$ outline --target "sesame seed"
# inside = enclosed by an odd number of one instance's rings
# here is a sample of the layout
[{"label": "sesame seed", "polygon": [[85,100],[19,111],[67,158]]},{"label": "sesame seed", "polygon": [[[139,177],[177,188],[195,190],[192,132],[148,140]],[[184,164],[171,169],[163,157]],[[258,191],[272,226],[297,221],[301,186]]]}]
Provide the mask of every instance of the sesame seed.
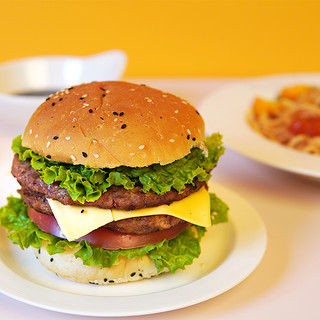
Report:
[{"label": "sesame seed", "polygon": [[119,115],[119,116],[123,116],[124,114],[124,112],[120,112]]},{"label": "sesame seed", "polygon": [[190,139],[190,135],[187,135],[187,139],[189,140]]},{"label": "sesame seed", "polygon": [[126,124],[122,124],[121,129],[122,129],[126,128]]},{"label": "sesame seed", "polygon": [[93,139],[92,142],[95,143],[98,141],[95,139]]},{"label": "sesame seed", "polygon": [[46,101],[50,100],[50,97],[49,97],[45,99],[47,100]]},{"label": "sesame seed", "polygon": [[179,111],[180,110],[175,110],[176,115]]},{"label": "sesame seed", "polygon": [[117,118],[115,118],[114,121],[115,122],[119,119]]},{"label": "sesame seed", "polygon": [[99,118],[102,120],[104,120],[104,118],[102,117]]},{"label": "sesame seed", "polygon": [[133,277],[136,275],[136,272],[133,272],[133,274],[132,272],[130,276]]},{"label": "sesame seed", "polygon": [[191,134],[191,132],[188,128],[187,130],[187,133],[190,134]]},{"label": "sesame seed", "polygon": [[49,159],[51,159],[51,155],[49,155],[45,156]]},{"label": "sesame seed", "polygon": [[83,210],[82,208],[81,213],[84,213],[84,209]]},{"label": "sesame seed", "polygon": [[167,95],[165,94],[163,94],[162,97],[167,97]]},{"label": "sesame seed", "polygon": [[58,136],[54,136],[53,139],[54,140],[56,140],[60,138]]},{"label": "sesame seed", "polygon": [[82,95],[82,99],[83,98],[87,97],[87,94],[83,94],[85,95]]},{"label": "sesame seed", "polygon": [[32,129],[30,129],[29,132],[30,136],[32,133]]},{"label": "sesame seed", "polygon": [[91,109],[89,109],[89,113],[93,113],[93,110]]},{"label": "sesame seed", "polygon": [[129,91],[135,91],[135,89],[134,88],[130,88]]},{"label": "sesame seed", "polygon": [[73,118],[72,122],[76,122],[77,120],[77,118]]},{"label": "sesame seed", "polygon": [[65,137],[66,140],[70,140],[70,136],[66,136],[68,137]]},{"label": "sesame seed", "polygon": [[140,145],[139,148],[140,150],[144,149],[145,145]]},{"label": "sesame seed", "polygon": [[48,148],[50,146],[50,142],[48,140],[46,147]]},{"label": "sesame seed", "polygon": [[105,89],[101,87],[99,89],[103,91],[105,91]]},{"label": "sesame seed", "polygon": [[36,139],[38,136],[38,134],[36,134],[35,137]]},{"label": "sesame seed", "polygon": [[110,90],[107,90],[104,92],[109,93],[110,93]]},{"label": "sesame seed", "polygon": [[133,152],[128,155],[133,156],[136,154]]},{"label": "sesame seed", "polygon": [[82,97],[79,98],[80,100],[84,100],[84,98]]},{"label": "sesame seed", "polygon": [[196,141],[196,138],[194,137],[191,139],[194,141]]},{"label": "sesame seed", "polygon": [[118,115],[118,112],[113,112],[113,115]]},{"label": "sesame seed", "polygon": [[105,97],[106,95],[107,94],[102,94],[102,97]]},{"label": "sesame seed", "polygon": [[53,101],[52,106],[55,106],[55,102],[54,103]]},{"label": "sesame seed", "polygon": [[182,100],[183,105],[184,104],[188,104],[186,101]]},{"label": "sesame seed", "polygon": [[98,154],[94,154],[92,155],[96,158],[99,158],[99,155]]},{"label": "sesame seed", "polygon": [[50,262],[53,262],[55,260],[52,258],[51,257]]},{"label": "sesame seed", "polygon": [[87,153],[83,152],[82,153],[83,157],[86,158],[88,156]]},{"label": "sesame seed", "polygon": [[70,157],[72,161],[76,161],[76,159],[74,155],[71,155]]},{"label": "sesame seed", "polygon": [[60,98],[59,101],[62,101],[63,99],[64,98]]},{"label": "sesame seed", "polygon": [[173,139],[168,140],[173,143],[174,142],[176,141]]},{"label": "sesame seed", "polygon": [[86,107],[90,105],[87,103],[83,103],[83,107]]}]

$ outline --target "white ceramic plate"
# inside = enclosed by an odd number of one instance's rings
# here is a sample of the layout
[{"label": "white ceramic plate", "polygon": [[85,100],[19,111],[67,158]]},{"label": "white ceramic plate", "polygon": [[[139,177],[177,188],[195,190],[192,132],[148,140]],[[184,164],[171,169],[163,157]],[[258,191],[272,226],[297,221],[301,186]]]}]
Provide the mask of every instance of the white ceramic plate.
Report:
[{"label": "white ceramic plate", "polygon": [[246,120],[246,115],[252,104],[255,97],[259,96],[268,99],[275,99],[280,90],[285,86],[297,84],[306,84],[320,86],[320,74],[292,74],[249,79],[245,80],[238,84],[231,85],[210,95],[204,100],[199,109],[206,122],[206,127],[212,132],[218,131],[222,133],[225,145],[246,156],[268,165],[281,169],[317,179],[320,179],[320,160],[319,156],[308,154],[294,150],[271,141],[252,130]]},{"label": "white ceramic plate", "polygon": [[255,210],[245,201],[229,190],[216,184],[213,189],[230,207],[230,215],[229,222],[211,227],[202,241],[202,253],[199,259],[195,260],[194,264],[175,274],[164,274],[152,279],[124,284],[103,286],[75,283],[71,281],[59,278],[42,267],[29,250],[22,251],[18,246],[12,245],[6,237],[4,228],[0,228],[0,292],[11,297],[29,304],[50,310],[73,314],[96,316],[128,316],[149,314],[173,310],[196,304],[214,297],[230,289],[242,281],[257,267],[265,252],[267,239],[266,232],[263,222]]}]

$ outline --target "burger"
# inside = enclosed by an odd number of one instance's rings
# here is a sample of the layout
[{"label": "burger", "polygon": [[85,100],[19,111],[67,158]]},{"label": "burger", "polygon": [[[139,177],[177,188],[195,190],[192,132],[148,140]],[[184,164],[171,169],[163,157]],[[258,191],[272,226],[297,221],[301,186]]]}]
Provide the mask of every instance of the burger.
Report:
[{"label": "burger", "polygon": [[89,82],[62,90],[49,96],[36,110],[29,121],[22,136],[15,137],[12,144],[14,155],[11,173],[21,186],[18,197],[9,196],[6,205],[0,209],[0,222],[7,230],[9,239],[23,249],[32,247],[36,257],[42,265],[61,277],[85,283],[106,284],[133,281],[152,277],[164,272],[175,272],[191,264],[201,254],[200,241],[211,224],[227,221],[228,206],[214,194],[208,192],[208,183],[211,173],[224,151],[221,134],[217,133],[205,138],[204,122],[198,111],[186,101],[176,96],[147,86],[120,81]]}]

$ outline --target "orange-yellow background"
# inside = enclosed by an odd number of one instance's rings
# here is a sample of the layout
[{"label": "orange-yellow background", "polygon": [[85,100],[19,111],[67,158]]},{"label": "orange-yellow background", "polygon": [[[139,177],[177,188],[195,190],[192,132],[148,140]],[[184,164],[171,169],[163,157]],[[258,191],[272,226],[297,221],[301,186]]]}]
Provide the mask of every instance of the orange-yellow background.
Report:
[{"label": "orange-yellow background", "polygon": [[191,0],[180,1],[176,0],[168,1],[118,0],[114,1],[82,0],[41,1],[29,0],[24,1],[10,0],[6,1],[0,0],[0,62],[19,57],[47,54],[60,54],[87,55],[114,48],[123,49],[128,55],[128,65],[125,76],[200,76],[246,76],[288,72],[320,72],[320,1],[304,0],[238,0],[202,1]]}]

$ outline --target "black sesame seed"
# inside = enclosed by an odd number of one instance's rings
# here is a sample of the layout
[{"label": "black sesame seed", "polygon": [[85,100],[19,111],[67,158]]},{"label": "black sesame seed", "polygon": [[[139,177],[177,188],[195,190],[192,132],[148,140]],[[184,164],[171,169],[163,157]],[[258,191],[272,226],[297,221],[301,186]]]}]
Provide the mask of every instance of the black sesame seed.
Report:
[{"label": "black sesame seed", "polygon": [[50,262],[53,262],[54,259],[52,258],[51,257]]},{"label": "black sesame seed", "polygon": [[55,106],[55,102],[54,103],[53,101],[52,106]]},{"label": "black sesame seed", "polygon": [[75,128],[75,126],[72,127]]},{"label": "black sesame seed", "polygon": [[49,159],[51,159],[51,155],[49,155],[45,156]]},{"label": "black sesame seed", "polygon": [[56,140],[60,138],[58,136],[54,136],[53,139],[54,140]]},{"label": "black sesame seed", "polygon": [[84,100],[84,97],[81,97],[78,99],[83,100]]},{"label": "black sesame seed", "polygon": [[124,112],[120,112],[119,115],[119,116],[123,116],[124,114]]},{"label": "black sesame seed", "polygon": [[194,141],[197,139],[194,137],[191,139]]},{"label": "black sesame seed", "polygon": [[84,209],[83,210],[82,208],[81,213],[84,213]]},{"label": "black sesame seed", "polygon": [[118,112],[113,112],[113,115],[118,115]]},{"label": "black sesame seed", "polygon": [[102,94],[102,97],[105,97],[106,95],[107,94]]},{"label": "black sesame seed", "polygon": [[133,272],[133,274],[132,272],[130,276],[133,277],[136,275],[136,272]]},{"label": "black sesame seed", "polygon": [[102,120],[104,120],[104,118],[102,117],[99,118]]},{"label": "black sesame seed", "polygon": [[139,84],[142,86],[146,86],[146,84]]},{"label": "black sesame seed", "polygon": [[110,280],[109,283],[114,283],[114,280]]},{"label": "black sesame seed", "polygon": [[102,89],[100,90],[105,91],[105,89],[101,87],[98,89]]},{"label": "black sesame seed", "polygon": [[59,101],[62,101],[63,99],[64,98],[60,98]]},{"label": "black sesame seed", "polygon": [[85,157],[87,157],[87,153],[83,152],[82,153],[83,157],[87,158]]},{"label": "black sesame seed", "polygon": [[124,124],[121,126],[121,130],[122,129],[126,128],[126,124]]},{"label": "black sesame seed", "polygon": [[41,248],[38,249],[38,254],[42,253],[41,252]]},{"label": "black sesame seed", "polygon": [[140,273],[139,276],[142,277],[144,276]]},{"label": "black sesame seed", "polygon": [[104,282],[107,282],[109,280],[106,278],[105,277]]},{"label": "black sesame seed", "polygon": [[46,101],[50,100],[50,98],[49,96],[46,100]]},{"label": "black sesame seed", "polygon": [[89,109],[89,113],[93,113],[93,110],[91,109]]},{"label": "black sesame seed", "polygon": [[71,87],[69,88],[67,89],[70,90],[71,90],[75,87]]},{"label": "black sesame seed", "polygon": [[200,114],[196,109],[196,113],[199,115]]},{"label": "black sesame seed", "polygon": [[189,140],[190,139],[190,135],[187,135],[187,139]]}]

